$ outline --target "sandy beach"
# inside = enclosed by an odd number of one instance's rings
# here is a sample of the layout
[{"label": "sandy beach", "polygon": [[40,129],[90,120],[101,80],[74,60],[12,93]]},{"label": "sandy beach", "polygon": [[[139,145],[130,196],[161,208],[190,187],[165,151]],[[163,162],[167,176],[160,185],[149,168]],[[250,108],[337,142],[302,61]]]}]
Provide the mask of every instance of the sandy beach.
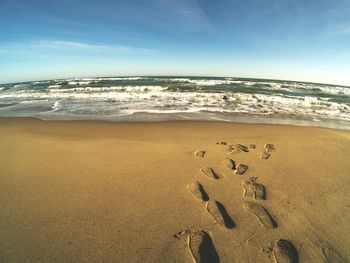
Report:
[{"label": "sandy beach", "polygon": [[50,122],[27,118],[0,118],[0,262],[194,262],[199,259],[203,262],[232,262],[287,262],[284,247],[293,246],[289,251],[295,262],[350,262],[350,176],[350,132],[325,128],[208,122],[117,123],[93,121],[74,121]]}]

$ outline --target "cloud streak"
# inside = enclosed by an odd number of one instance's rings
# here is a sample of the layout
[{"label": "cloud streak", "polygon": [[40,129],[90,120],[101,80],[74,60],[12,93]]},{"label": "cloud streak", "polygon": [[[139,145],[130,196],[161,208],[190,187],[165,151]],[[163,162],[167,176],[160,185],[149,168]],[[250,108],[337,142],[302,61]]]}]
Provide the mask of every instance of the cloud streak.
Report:
[{"label": "cloud streak", "polygon": [[157,53],[157,50],[154,49],[135,47],[121,45],[99,44],[95,44],[75,41],[65,40],[36,40],[31,42],[21,43],[9,43],[0,45],[1,53],[8,53],[30,51],[46,51],[51,52],[58,51],[94,53],[125,54],[123,53],[134,54],[138,54],[151,55]]}]

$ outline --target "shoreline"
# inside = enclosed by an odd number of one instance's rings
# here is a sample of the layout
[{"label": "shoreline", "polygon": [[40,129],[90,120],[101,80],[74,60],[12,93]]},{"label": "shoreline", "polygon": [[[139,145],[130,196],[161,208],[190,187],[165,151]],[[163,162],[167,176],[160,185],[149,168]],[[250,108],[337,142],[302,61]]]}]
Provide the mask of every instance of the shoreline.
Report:
[{"label": "shoreline", "polygon": [[[101,118],[59,119],[47,119],[38,117],[26,116],[0,116],[0,120],[3,119],[17,119],[22,120],[29,119],[41,121],[46,122],[86,122],[109,123],[121,124],[125,123],[136,124],[167,123],[213,123],[223,123],[243,125],[271,125],[293,127],[316,128],[336,130],[343,131],[350,131],[350,126],[346,122],[344,123],[335,122],[331,121],[322,123],[328,123],[328,125],[316,125],[320,123],[311,120],[285,119],[281,119],[280,118],[281,122],[269,122],[265,120],[276,121],[276,119],[270,118],[262,118],[258,117],[255,119],[263,119],[266,121],[254,122],[248,120],[244,117],[240,118],[238,117],[236,121],[232,120],[218,119],[196,119],[176,118],[168,117],[174,114],[154,114],[158,116],[154,118],[151,117],[145,120],[145,115],[152,115],[148,113],[137,113],[131,115],[135,116],[130,118],[130,115],[120,116],[116,119],[108,118]],[[163,116],[164,118],[158,117]]]},{"label": "shoreline", "polygon": [[[297,251],[300,262],[347,262],[350,258],[348,234],[350,215],[349,201],[350,181],[348,174],[350,163],[344,159],[350,155],[350,132],[325,128],[262,124],[242,124],[223,122],[204,122],[182,121],[173,122],[121,123],[98,121],[41,121],[36,118],[0,118],[0,181],[0,193],[2,201],[0,207],[0,260],[6,262],[37,261],[138,262],[192,262],[191,253],[181,238],[188,233],[203,231],[211,240],[220,262],[235,262],[243,259],[247,262],[271,262],[273,245],[276,240],[285,239],[292,243]],[[188,185],[199,181],[210,199],[220,202],[232,220],[229,226],[222,223],[208,205],[208,201],[201,201]],[[247,201],[259,203],[269,214],[276,224],[263,224],[245,206]],[[254,180],[265,188],[265,200],[256,200],[246,194],[246,184]],[[249,168],[241,175],[232,172],[226,165],[225,158],[230,158],[238,164],[245,164]],[[260,159],[267,144],[274,144],[268,159]],[[211,167],[218,178],[212,178],[206,171],[205,167]],[[203,157],[197,156],[197,151],[206,151]]]}]

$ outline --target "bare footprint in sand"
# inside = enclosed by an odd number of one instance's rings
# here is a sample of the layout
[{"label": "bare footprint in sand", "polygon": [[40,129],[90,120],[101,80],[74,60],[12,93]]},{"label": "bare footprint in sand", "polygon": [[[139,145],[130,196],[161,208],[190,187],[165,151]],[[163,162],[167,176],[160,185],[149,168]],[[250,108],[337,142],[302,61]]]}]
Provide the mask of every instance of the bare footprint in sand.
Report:
[{"label": "bare footprint in sand", "polygon": [[260,159],[265,159],[265,160],[269,158],[270,157],[270,153],[269,153],[265,151],[266,152],[261,153],[260,155]]},{"label": "bare footprint in sand", "polygon": [[219,202],[214,200],[215,201],[211,201],[207,202],[206,207],[208,212],[218,224],[229,229],[233,228],[235,225],[232,219],[228,213],[227,212],[224,206]]},{"label": "bare footprint in sand", "polygon": [[233,159],[227,158],[224,160],[224,165],[228,168],[232,170],[236,170],[236,165],[235,161],[231,160]]},{"label": "bare footprint in sand", "polygon": [[195,263],[218,263],[220,260],[211,238],[207,232],[201,230],[195,231],[197,230],[187,229],[174,236],[185,241],[189,249],[191,255]]},{"label": "bare footprint in sand", "polygon": [[299,262],[298,255],[297,251],[291,242],[290,242],[286,240],[280,239],[275,242],[273,249],[273,254],[274,258],[277,263],[297,263]]},{"label": "bare footprint in sand", "polygon": [[234,173],[239,175],[243,175],[248,169],[248,166],[244,164],[239,164],[236,169]]},{"label": "bare footprint in sand", "polygon": [[255,199],[256,200],[265,200],[265,190],[264,186],[256,182],[256,177],[253,177],[248,180],[242,182],[242,185],[244,189],[243,197],[250,197]]},{"label": "bare footprint in sand", "polygon": [[206,152],[204,151],[196,151],[195,154],[196,157],[203,158],[205,156]]},{"label": "bare footprint in sand", "polygon": [[277,225],[276,223],[268,213],[262,206],[257,203],[249,201],[245,201],[243,205],[245,209],[249,212],[253,214],[258,218],[262,225],[263,225],[267,228],[271,229],[276,227]]},{"label": "bare footprint in sand", "polygon": [[187,187],[190,192],[198,199],[201,201],[208,201],[209,199],[209,197],[205,191],[202,185],[198,182],[193,182],[195,183],[189,183]]},{"label": "bare footprint in sand", "polygon": [[215,180],[219,179],[219,177],[217,173],[211,168],[209,167],[204,167],[206,168],[201,168],[200,170],[203,174],[212,179],[216,179]]}]

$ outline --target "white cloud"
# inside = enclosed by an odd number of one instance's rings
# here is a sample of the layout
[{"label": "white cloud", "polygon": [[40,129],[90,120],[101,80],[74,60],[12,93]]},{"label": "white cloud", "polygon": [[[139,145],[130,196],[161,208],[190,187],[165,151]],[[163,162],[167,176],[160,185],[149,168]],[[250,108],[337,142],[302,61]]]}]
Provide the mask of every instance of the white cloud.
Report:
[{"label": "white cloud", "polygon": [[33,45],[34,47],[45,48],[68,49],[76,49],[89,51],[94,52],[102,52],[125,53],[145,53],[149,54],[157,52],[153,49],[135,47],[120,45],[98,44],[92,44],[88,43],[71,41],[61,40],[42,40],[36,41]]},{"label": "white cloud", "polygon": [[38,40],[40,41],[36,41],[31,45],[33,48],[66,49],[82,49],[92,51],[98,51],[96,52],[103,51],[124,52],[129,52],[133,49],[132,48],[124,46],[118,45],[113,46],[113,45],[91,44],[87,43],[70,41],[60,40]]},{"label": "white cloud", "polygon": [[30,42],[22,43],[9,43],[1,45],[0,46],[1,53],[7,53],[31,51],[38,51],[36,50],[45,51],[64,51],[96,53],[106,53],[106,52],[115,54],[122,53],[130,53],[149,54],[153,54],[157,52],[157,51],[153,49],[134,47],[121,45],[99,44],[94,44],[82,42],[65,40],[35,40]]}]

